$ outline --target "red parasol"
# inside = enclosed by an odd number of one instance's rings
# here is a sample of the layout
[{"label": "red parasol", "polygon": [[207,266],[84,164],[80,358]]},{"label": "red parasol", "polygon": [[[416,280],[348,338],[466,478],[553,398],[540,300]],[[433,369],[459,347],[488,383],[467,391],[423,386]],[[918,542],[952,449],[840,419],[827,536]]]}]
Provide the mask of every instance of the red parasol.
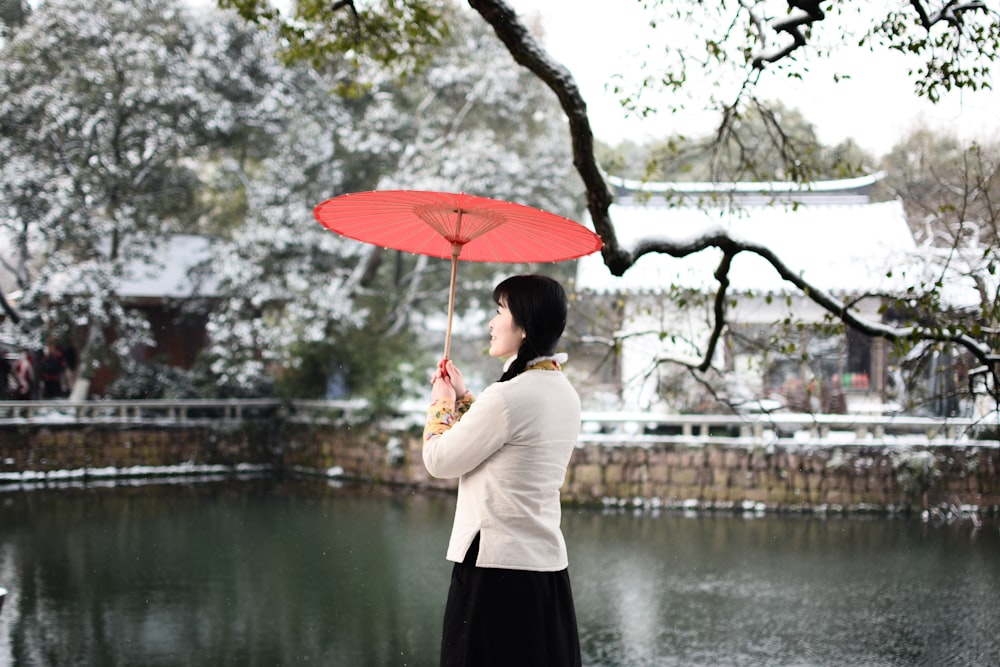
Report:
[{"label": "red parasol", "polygon": [[538,209],[506,201],[470,195],[427,191],[387,190],[345,194],[325,201],[314,208],[314,215],[321,224],[342,236],[388,248],[440,258],[450,258],[452,262],[444,359],[449,359],[458,260],[484,262],[523,263],[550,262],[577,258],[598,251],[602,245],[600,237],[575,221]]}]

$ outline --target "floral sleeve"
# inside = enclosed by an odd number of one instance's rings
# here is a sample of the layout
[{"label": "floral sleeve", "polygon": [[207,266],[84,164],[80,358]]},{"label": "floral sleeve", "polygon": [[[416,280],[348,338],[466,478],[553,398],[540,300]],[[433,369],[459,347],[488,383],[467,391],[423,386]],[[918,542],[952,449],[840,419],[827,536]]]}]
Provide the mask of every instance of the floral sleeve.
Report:
[{"label": "floral sleeve", "polygon": [[457,403],[449,399],[438,399],[432,402],[427,411],[424,432],[424,442],[445,432],[466,413],[473,402],[475,397],[468,391]]},{"label": "floral sleeve", "polygon": [[470,392],[467,391],[465,395],[460,399],[458,401],[457,405],[458,419],[468,411],[475,399],[474,395]]}]

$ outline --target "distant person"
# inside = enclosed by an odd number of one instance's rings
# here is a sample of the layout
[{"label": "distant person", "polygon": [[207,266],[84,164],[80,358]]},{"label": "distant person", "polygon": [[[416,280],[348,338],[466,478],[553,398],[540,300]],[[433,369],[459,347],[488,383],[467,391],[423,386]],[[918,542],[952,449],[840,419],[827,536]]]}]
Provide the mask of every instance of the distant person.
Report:
[{"label": "distant person", "polygon": [[6,349],[0,348],[0,400],[5,400],[12,394],[15,387],[13,372],[13,366],[8,358],[8,353]]},{"label": "distant person", "polygon": [[508,277],[493,290],[498,314],[490,321],[490,356],[509,359],[502,376],[475,398],[468,392],[458,368],[449,360],[434,375],[424,434],[423,460],[429,473],[438,478],[459,478],[457,507],[446,557],[454,564],[444,617],[440,665],[445,666],[492,667],[578,667],[582,661],[564,537],[560,529],[561,512],[560,490],[580,431],[580,398],[559,368],[564,356],[555,354],[567,317],[567,297],[560,283],[541,275]]},{"label": "distant person", "polygon": [[35,383],[35,378],[34,365],[31,354],[23,349],[19,354],[15,364],[14,373],[15,384],[14,397],[19,400],[29,400],[33,398]]},{"label": "distant person", "polygon": [[42,399],[54,399],[64,396],[65,372],[65,365],[61,352],[51,338],[47,343],[40,365],[40,374],[42,382]]},{"label": "distant person", "polygon": [[67,394],[71,393],[74,387],[78,371],[79,361],[79,356],[76,347],[71,343],[69,343],[61,349],[65,368],[64,374],[65,380],[65,385],[64,389]]}]

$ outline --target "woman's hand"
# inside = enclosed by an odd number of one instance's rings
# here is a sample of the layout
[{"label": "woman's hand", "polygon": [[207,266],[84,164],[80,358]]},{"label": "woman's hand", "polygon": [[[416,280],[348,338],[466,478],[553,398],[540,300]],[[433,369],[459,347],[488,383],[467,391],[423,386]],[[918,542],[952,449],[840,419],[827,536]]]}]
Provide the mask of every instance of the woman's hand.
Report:
[{"label": "woman's hand", "polygon": [[444,398],[453,401],[460,399],[467,393],[461,373],[455,365],[449,360],[442,360],[432,377],[432,388],[431,397],[432,401]]},{"label": "woman's hand", "polygon": [[439,366],[433,375],[431,381],[432,385],[431,398],[432,402],[442,399],[447,399],[455,402],[457,397],[456,392],[448,377],[443,375]]},{"label": "woman's hand", "polygon": [[444,375],[446,375],[455,391],[457,399],[460,399],[466,395],[467,391],[462,374],[452,361],[450,359],[446,360],[442,360],[445,372]]}]

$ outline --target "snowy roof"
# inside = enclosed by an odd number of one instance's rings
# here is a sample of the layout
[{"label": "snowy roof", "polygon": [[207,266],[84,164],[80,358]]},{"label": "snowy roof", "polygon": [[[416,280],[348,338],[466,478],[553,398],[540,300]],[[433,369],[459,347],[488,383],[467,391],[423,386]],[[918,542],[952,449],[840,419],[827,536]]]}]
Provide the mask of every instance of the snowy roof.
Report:
[{"label": "snowy roof", "polygon": [[[610,206],[610,215],[622,247],[631,248],[641,239],[690,240],[721,229],[734,238],[768,247],[788,266],[816,286],[835,293],[857,293],[878,290],[897,291],[904,288],[905,279],[898,271],[889,279],[886,274],[911,257],[916,246],[900,201],[869,203],[852,195],[839,200],[835,197],[789,203],[745,203],[740,209],[724,206],[671,205],[661,202],[621,201]],[[576,288],[601,292],[656,291],[673,285],[700,290],[714,290],[717,284],[713,276],[722,253],[718,249],[712,248],[681,259],[658,253],[643,256],[621,277],[611,276],[599,253],[579,259]],[[754,254],[740,253],[733,261],[730,277],[731,290],[778,293],[789,291],[789,287],[766,261]]]},{"label": "snowy roof", "polygon": [[127,265],[122,283],[119,288],[119,295],[132,298],[155,297],[179,298],[195,296],[215,296],[219,281],[213,268],[213,245],[218,241],[210,237],[189,235],[173,235],[166,238],[155,253],[153,262],[134,260]]},{"label": "snowy roof", "polygon": [[837,197],[842,200],[847,197],[867,198],[874,186],[886,176],[886,172],[882,171],[872,174],[851,178],[801,183],[785,181],[771,182],[658,182],[627,179],[610,175],[606,178],[615,191],[616,200],[642,193],[644,195],[668,194],[676,198],[694,195],[721,195],[760,199],[764,196],[772,198],[789,195],[799,198]]},{"label": "snowy roof", "polygon": [[[125,265],[122,278],[117,287],[120,296],[133,299],[152,298],[182,298],[216,296],[219,282],[214,267],[215,246],[221,241],[213,237],[177,234],[161,237],[149,257],[132,257]],[[86,292],[88,266],[84,264],[73,267],[52,279],[48,286],[49,291],[78,294]]]}]

